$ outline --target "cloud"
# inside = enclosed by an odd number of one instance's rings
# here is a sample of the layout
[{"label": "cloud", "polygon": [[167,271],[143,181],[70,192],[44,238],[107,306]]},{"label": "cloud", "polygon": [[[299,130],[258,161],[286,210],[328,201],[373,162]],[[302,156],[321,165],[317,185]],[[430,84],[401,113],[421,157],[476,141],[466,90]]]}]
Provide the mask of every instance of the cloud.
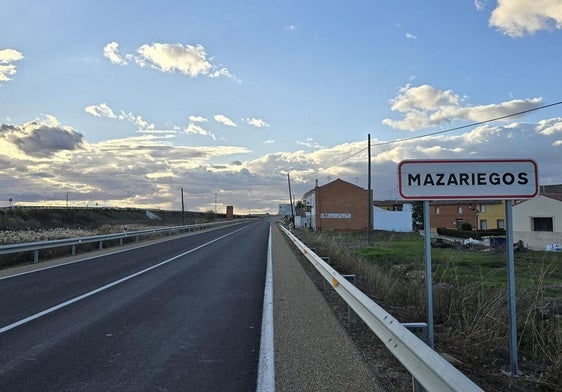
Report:
[{"label": "cloud", "polygon": [[185,132],[190,135],[192,134],[196,134],[210,137],[214,140],[216,140],[216,136],[210,132],[199,126],[192,123],[191,123],[185,128]]},{"label": "cloud", "polygon": [[208,120],[207,118],[200,116],[196,116],[192,115],[190,116],[189,117],[189,121],[194,122],[207,122]]},{"label": "cloud", "polygon": [[405,37],[409,39],[415,39],[413,40],[417,39],[417,36],[414,35],[410,33],[406,33]]},{"label": "cloud", "polygon": [[314,149],[322,148],[324,147],[313,139],[312,138],[308,138],[304,140],[300,140],[296,141],[296,144],[299,145],[309,148]]},{"label": "cloud", "polygon": [[292,24],[287,26],[284,28],[288,31],[293,32],[298,30],[298,27],[296,25],[292,25]]},{"label": "cloud", "polygon": [[[322,184],[339,177],[363,187],[367,186],[367,154],[365,141],[360,141],[295,151],[284,151],[248,158],[251,151],[246,148],[228,145],[200,147],[176,145],[155,135],[147,134],[89,144],[77,130],[59,124],[54,117],[48,116],[41,121],[37,120],[21,125],[0,125],[0,176],[3,186],[22,204],[64,204],[64,193],[71,192],[77,205],[90,205],[150,208],[179,209],[178,198],[179,189],[184,187],[187,209],[205,211],[212,203],[212,194],[218,193],[220,210],[226,205],[235,205],[235,212],[275,212],[279,203],[286,203],[286,177],[290,172],[292,189],[297,198],[314,187],[315,178]],[[444,134],[391,144],[378,145],[382,140],[372,139],[372,177],[375,198],[386,198],[396,195],[397,180],[396,173],[398,162],[404,159],[440,159],[531,158],[537,161],[542,184],[562,183],[562,175],[559,164],[562,153],[562,118],[551,118],[532,123],[509,123],[476,127],[462,134]],[[314,140],[306,139],[303,143],[317,146]]]},{"label": "cloud", "polygon": [[474,4],[476,8],[478,11],[482,11],[485,7],[487,2],[487,0],[474,0]]},{"label": "cloud", "polygon": [[124,56],[120,55],[117,42],[111,42],[105,46],[103,52],[105,57],[109,59],[113,64],[126,65],[131,61],[142,67],[150,67],[165,73],[179,72],[190,77],[206,76],[212,78],[226,77],[231,79],[238,80],[227,68],[213,64],[207,56],[204,46],[200,45],[183,45],[179,43],[174,44],[168,43],[154,43],[141,45],[137,50],[137,54],[127,54]]},{"label": "cloud", "polygon": [[[83,147],[83,135],[69,127],[62,127],[53,116],[48,116],[43,120],[37,120],[26,123],[21,126],[14,126],[3,124],[0,127],[0,140],[6,151],[14,153],[16,149],[31,158],[45,158],[50,157],[57,153],[72,151]],[[15,156],[21,156],[17,152]]]},{"label": "cloud", "polygon": [[145,120],[140,116],[135,115],[131,112],[127,113],[122,110],[117,116],[111,107],[106,103],[102,103],[100,104],[87,106],[84,110],[88,113],[94,116],[98,117],[102,117],[124,121],[135,124],[138,127],[139,131],[146,131],[155,130],[155,125]]},{"label": "cloud", "polygon": [[522,100],[513,100],[496,104],[474,106],[466,105],[463,99],[450,90],[441,90],[429,85],[423,85],[415,87],[408,84],[400,90],[399,95],[391,100],[391,110],[405,115],[399,120],[385,118],[382,123],[396,129],[413,131],[446,124],[456,120],[468,120],[478,122],[536,108],[542,105],[542,98],[537,98]]},{"label": "cloud", "polygon": [[136,49],[140,56],[136,61],[143,66],[147,64],[163,72],[171,72],[178,71],[191,77],[208,74],[211,70],[213,66],[207,61],[205,49],[202,45],[186,45],[185,47],[181,44],[169,44],[156,43],[149,45],[146,44]]},{"label": "cloud", "polygon": [[535,33],[542,30],[547,30],[562,29],[562,7],[559,0],[542,0],[538,1],[518,0],[498,0],[498,4],[492,13],[489,20],[490,26],[495,28],[505,35],[516,38]]},{"label": "cloud", "polygon": [[247,124],[260,128],[267,127],[271,126],[268,123],[261,119],[256,118],[252,117],[253,118],[247,118],[244,120]]},{"label": "cloud", "polygon": [[548,136],[558,134],[562,134],[562,119],[560,116],[559,118],[555,118],[547,120],[543,120],[539,121],[536,128],[538,133]]},{"label": "cloud", "polygon": [[21,52],[13,49],[4,49],[0,51],[0,81],[8,81],[12,79],[9,76],[15,75],[17,71],[16,66],[11,63],[22,60],[24,58]]},{"label": "cloud", "polygon": [[214,117],[215,121],[216,121],[223,124],[224,125],[232,127],[236,127],[237,125],[229,118],[221,114],[216,114],[218,115],[214,115]]},{"label": "cloud", "polygon": [[119,44],[116,42],[111,42],[104,47],[103,51],[104,57],[108,58],[112,64],[125,65],[128,63],[125,59],[120,56],[118,48]]},{"label": "cloud", "polygon": [[266,140],[262,143],[265,144],[271,144],[275,143],[275,140]]},{"label": "cloud", "polygon": [[98,105],[91,105],[86,107],[85,110],[88,113],[97,117],[117,118],[112,109],[105,103],[102,103]]}]

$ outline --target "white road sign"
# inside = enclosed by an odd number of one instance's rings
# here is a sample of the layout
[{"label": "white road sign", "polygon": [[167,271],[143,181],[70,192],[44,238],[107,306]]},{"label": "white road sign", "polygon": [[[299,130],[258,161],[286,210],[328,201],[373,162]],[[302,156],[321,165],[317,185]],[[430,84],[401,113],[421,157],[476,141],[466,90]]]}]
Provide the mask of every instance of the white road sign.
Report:
[{"label": "white road sign", "polygon": [[399,163],[398,172],[399,192],[402,198],[412,200],[418,200],[469,199],[473,200],[486,199],[523,199],[532,198],[538,194],[538,170],[537,165],[533,160],[525,159],[501,159],[496,160],[405,160]]}]

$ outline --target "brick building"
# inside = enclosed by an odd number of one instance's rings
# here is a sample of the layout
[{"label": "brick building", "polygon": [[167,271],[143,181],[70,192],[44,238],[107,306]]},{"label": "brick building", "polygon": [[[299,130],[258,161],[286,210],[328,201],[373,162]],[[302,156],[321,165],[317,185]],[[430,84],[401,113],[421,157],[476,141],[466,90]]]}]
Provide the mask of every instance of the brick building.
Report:
[{"label": "brick building", "polygon": [[432,229],[443,228],[454,228],[459,229],[463,223],[470,223],[473,229],[505,229],[505,206],[503,201],[469,201],[458,201],[453,200],[449,201],[434,201],[430,203],[430,225]]},{"label": "brick building", "polygon": [[372,191],[370,196],[369,191],[340,179],[335,180],[322,186],[317,186],[303,196],[303,201],[306,209],[305,216],[306,218],[305,222],[306,226],[315,230],[356,231],[366,231],[369,225],[368,215],[368,211],[369,202],[372,202]]}]

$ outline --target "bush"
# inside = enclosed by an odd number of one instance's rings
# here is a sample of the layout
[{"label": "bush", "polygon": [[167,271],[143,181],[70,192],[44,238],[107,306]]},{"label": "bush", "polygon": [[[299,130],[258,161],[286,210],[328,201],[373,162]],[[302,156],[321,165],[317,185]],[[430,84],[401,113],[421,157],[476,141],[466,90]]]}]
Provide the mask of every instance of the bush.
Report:
[{"label": "bush", "polygon": [[471,238],[475,239],[480,240],[484,237],[489,236],[503,236],[506,234],[504,229],[477,230],[466,230],[462,229],[460,230],[456,229],[442,228],[437,228],[437,233],[440,235],[466,239]]},{"label": "bush", "polygon": [[472,224],[468,222],[466,222],[461,224],[461,230],[466,231],[472,231]]}]

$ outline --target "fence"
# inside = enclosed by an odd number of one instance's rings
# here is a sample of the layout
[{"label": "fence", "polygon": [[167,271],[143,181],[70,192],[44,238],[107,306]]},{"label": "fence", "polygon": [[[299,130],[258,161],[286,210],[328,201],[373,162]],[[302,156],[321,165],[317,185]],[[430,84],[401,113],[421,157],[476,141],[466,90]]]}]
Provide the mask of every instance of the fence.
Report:
[{"label": "fence", "polygon": [[76,249],[77,245],[99,242],[99,250],[103,249],[104,242],[115,240],[119,240],[119,244],[123,245],[124,240],[128,238],[134,238],[135,242],[139,242],[141,238],[145,237],[162,236],[166,235],[168,236],[193,231],[202,230],[212,226],[223,224],[226,222],[217,222],[213,223],[201,224],[150,229],[127,232],[127,231],[105,235],[81,237],[74,238],[15,244],[0,246],[0,255],[33,251],[33,260],[36,264],[39,260],[39,251],[45,249],[64,247],[71,247],[73,257],[76,253]]}]

